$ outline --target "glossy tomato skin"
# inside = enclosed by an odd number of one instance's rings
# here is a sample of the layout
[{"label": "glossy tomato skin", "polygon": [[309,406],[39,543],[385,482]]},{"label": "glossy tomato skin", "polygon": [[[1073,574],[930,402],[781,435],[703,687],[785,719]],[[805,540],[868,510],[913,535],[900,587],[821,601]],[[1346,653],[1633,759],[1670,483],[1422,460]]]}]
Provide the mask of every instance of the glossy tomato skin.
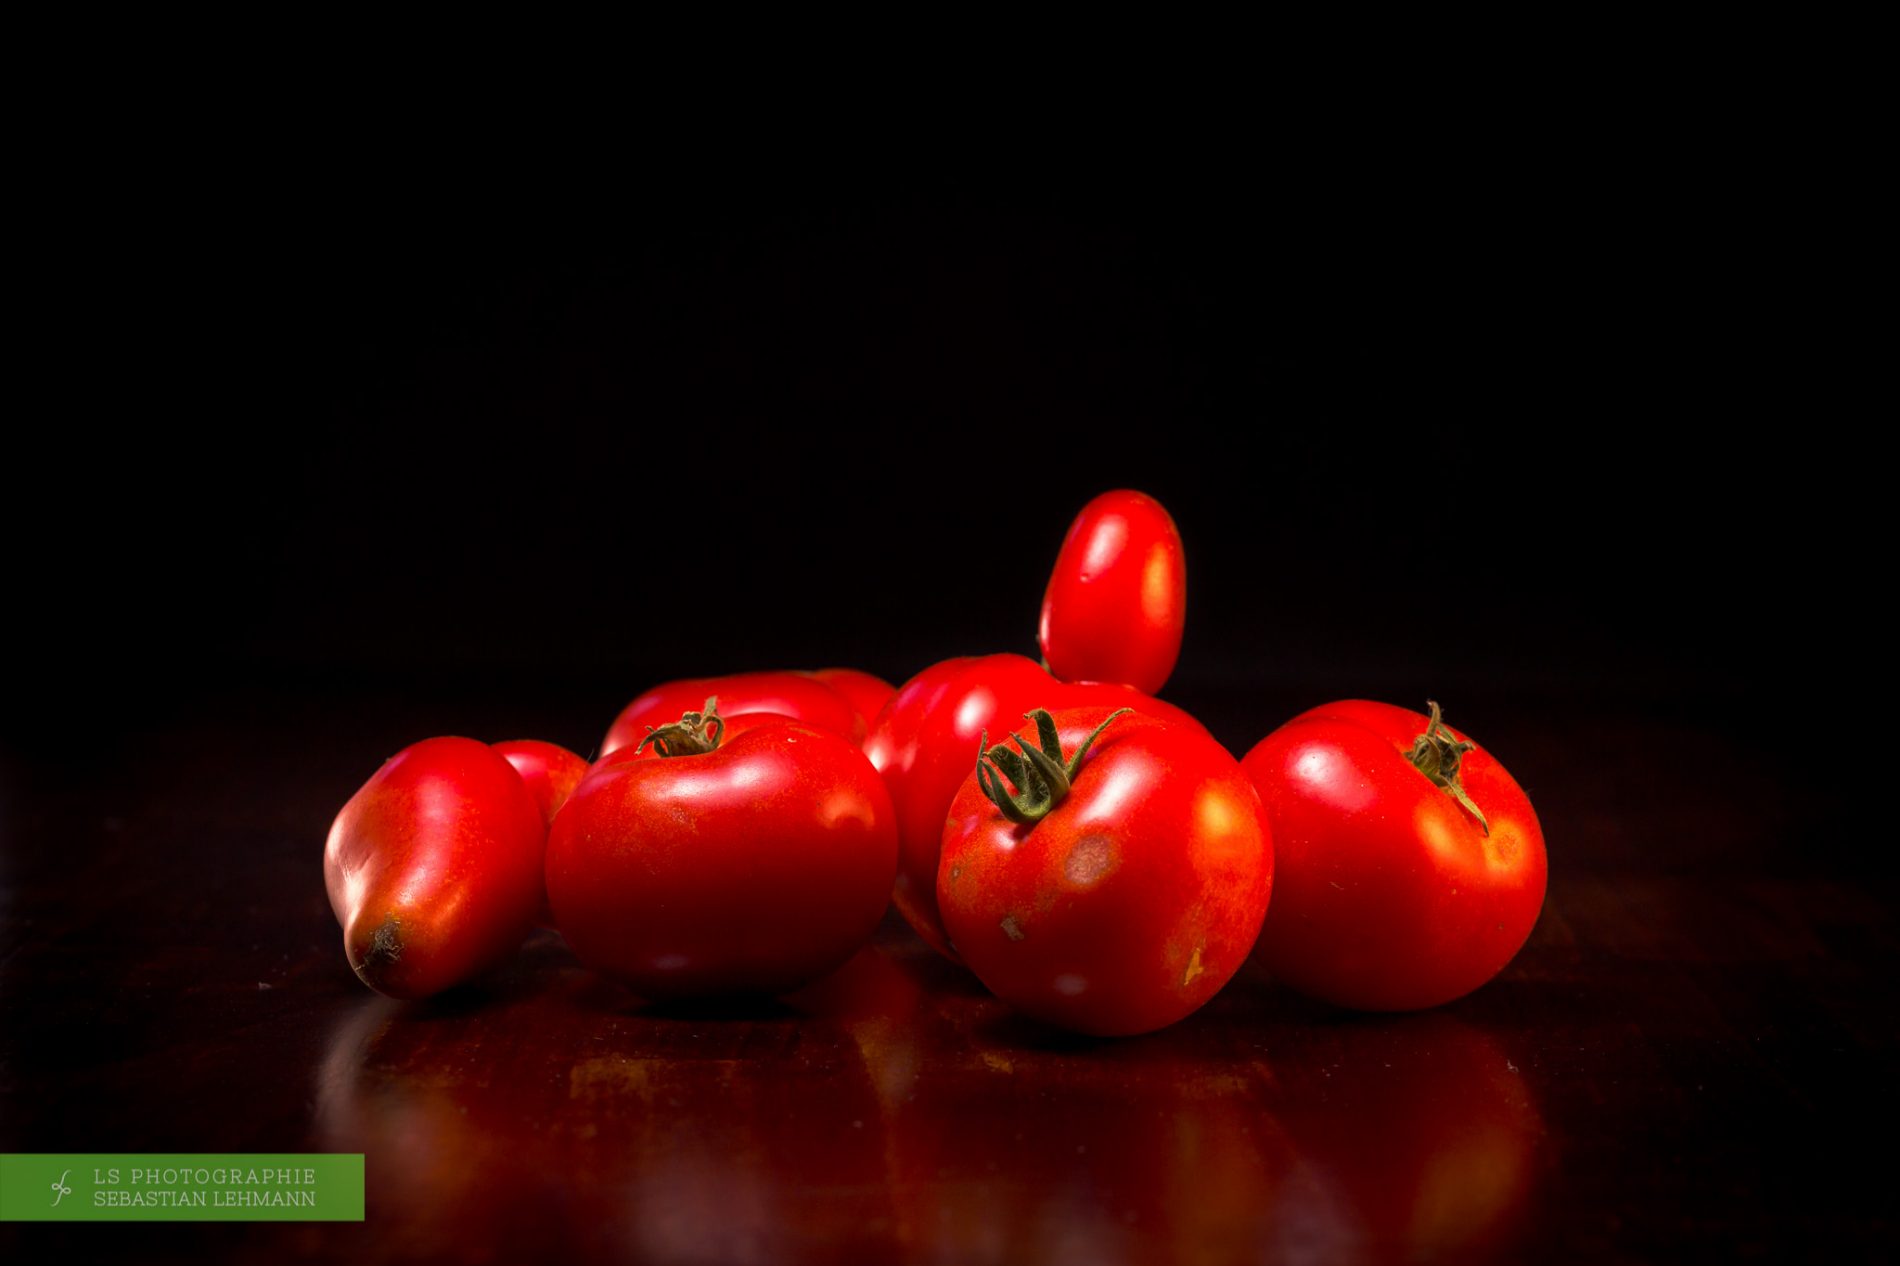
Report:
[{"label": "glossy tomato skin", "polygon": [[[589,768],[588,762],[568,749],[542,740],[520,739],[492,744],[493,749],[513,766],[536,801],[545,822],[549,824]],[[551,928],[554,924],[543,893],[537,922]]]},{"label": "glossy tomato skin", "polygon": [[1029,710],[1090,705],[1125,706],[1200,730],[1200,724],[1182,709],[1118,684],[1060,683],[1027,657],[1005,653],[945,660],[922,671],[901,686],[878,717],[863,747],[887,785],[897,812],[901,851],[893,901],[902,915],[928,944],[954,961],[960,961],[948,942],[937,910],[936,882],[944,822],[955,795],[974,769],[980,738],[986,732],[995,737],[1020,727]]},{"label": "glossy tomato skin", "polygon": [[755,727],[700,755],[602,761],[583,780],[553,824],[547,851],[547,892],[563,934],[581,961],[654,999],[792,990],[838,967],[868,940],[885,912],[896,863],[896,829],[888,794],[861,750],[844,735],[789,721]]},{"label": "glossy tomato skin", "polygon": [[1416,769],[1406,756],[1430,722],[1419,712],[1373,701],[1351,700],[1318,707],[1289,721],[1254,747],[1242,762],[1261,794],[1274,833],[1278,864],[1277,893],[1260,941],[1263,960],[1273,974],[1302,993],[1345,1007],[1389,1012],[1433,1007],[1465,995],[1494,977],[1522,947],[1536,923],[1546,891],[1547,859],[1542,829],[1528,798],[1508,772],[1480,745],[1462,756],[1462,786],[1490,823],[1488,835],[1468,811]]},{"label": "glossy tomato skin", "polygon": [[847,698],[864,723],[859,737],[865,736],[884,706],[895,693],[895,686],[873,674],[855,669],[834,667],[814,671],[810,675]]},{"label": "glossy tomato skin", "polygon": [[555,744],[539,740],[519,739],[492,744],[493,749],[513,766],[533,796],[546,821],[550,822],[589,768],[589,763],[574,752]]},{"label": "glossy tomato skin", "polygon": [[[1202,731],[1128,713],[1109,723],[1080,767],[1069,795],[1033,825],[1012,824],[986,797],[973,774],[959,791],[945,824],[937,892],[944,925],[962,959],[993,993],[1029,1015],[1077,1031],[1106,1036],[1148,1032],[1178,1021],[1211,999],[1245,961],[1261,928],[1273,887],[1274,851],[1260,800],[1236,760]],[[1071,755],[1113,710],[1088,706],[1054,712],[1064,752]]]},{"label": "glossy tomato skin", "polygon": [[529,931],[541,903],[541,858],[547,827],[533,796],[509,762],[487,745],[471,739],[446,737],[423,740],[392,757],[345,805],[331,827],[325,847],[325,879],[333,910],[342,926],[347,958],[366,985],[393,998],[425,998],[487,970],[516,949]]},{"label": "glossy tomato skin", "polygon": [[1177,662],[1184,630],[1186,606],[1185,554],[1179,532],[1165,508],[1150,496],[1131,490],[1115,490],[1098,495],[1083,508],[1066,535],[1047,586],[1041,612],[1039,642],[1050,671],[1060,680],[1118,682],[1153,695],[1165,685]]},{"label": "glossy tomato skin", "polygon": [[657,727],[677,722],[684,713],[702,709],[709,697],[717,697],[719,714],[728,718],[749,713],[772,713],[862,740],[864,725],[848,698],[808,673],[788,670],[738,673],[721,676],[675,680],[657,685],[629,703],[617,717],[600,746],[603,756],[644,739],[648,726]]}]

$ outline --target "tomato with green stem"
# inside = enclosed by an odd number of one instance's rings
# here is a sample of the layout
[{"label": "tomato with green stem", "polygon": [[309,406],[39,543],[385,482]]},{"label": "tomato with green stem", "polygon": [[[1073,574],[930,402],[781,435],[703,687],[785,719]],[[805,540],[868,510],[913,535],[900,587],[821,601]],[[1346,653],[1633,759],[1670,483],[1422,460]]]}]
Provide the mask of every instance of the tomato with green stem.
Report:
[{"label": "tomato with green stem", "polygon": [[728,739],[713,700],[640,739],[658,758],[602,760],[584,778],[553,823],[545,860],[548,896],[562,933],[580,960],[651,999],[733,993],[778,993],[797,988],[840,966],[871,937],[887,906],[898,850],[890,796],[860,748],[844,735],[789,720],[766,721]]},{"label": "tomato with green stem", "polygon": [[958,957],[947,941],[937,908],[936,886],[944,823],[954,797],[970,774],[983,732],[1001,733],[1018,724],[1029,709],[1040,706],[1071,707],[1090,705],[1125,707],[1205,732],[1188,712],[1124,685],[1100,683],[1062,683],[1025,656],[1005,653],[948,659],[925,669],[901,686],[879,716],[863,748],[884,779],[896,808],[901,849],[893,900],[900,913],[929,945],[956,962]]},{"label": "tomato with green stem", "polygon": [[1428,715],[1375,701],[1350,700],[1317,707],[1286,723],[1255,746],[1241,762],[1260,792],[1277,843],[1278,889],[1260,941],[1264,963],[1275,976],[1304,993],[1341,1006],[1381,1012],[1438,1006],[1471,992],[1499,973],[1528,939],[1541,910],[1547,882],[1547,856],[1541,825],[1525,791],[1487,750],[1443,722],[1436,702]]},{"label": "tomato with green stem", "polygon": [[1012,734],[1017,749],[984,743],[982,756],[954,800],[944,830],[936,897],[951,944],[986,987],[1017,1009],[1050,1023],[1097,1035],[1133,1035],[1173,1024],[1206,1003],[1237,971],[1255,944],[1273,887],[1274,850],[1259,798],[1234,758],[1202,731],[1127,711],[1085,708],[1032,712],[1035,740]]}]

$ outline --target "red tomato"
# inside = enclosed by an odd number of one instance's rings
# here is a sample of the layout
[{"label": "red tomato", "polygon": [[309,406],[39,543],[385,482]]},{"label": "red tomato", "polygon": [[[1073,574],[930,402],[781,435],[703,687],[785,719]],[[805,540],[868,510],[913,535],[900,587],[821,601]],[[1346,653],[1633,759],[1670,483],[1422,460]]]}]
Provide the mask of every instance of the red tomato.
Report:
[{"label": "red tomato", "polygon": [[1064,539],[1046,590],[1041,612],[1039,640],[1048,669],[1060,680],[1125,683],[1150,694],[1160,691],[1176,665],[1184,629],[1186,602],[1185,554],[1178,529],[1160,503],[1140,492],[1121,490],[1100,494],[1083,508]]},{"label": "red tomato", "polygon": [[1125,706],[1199,729],[1199,723],[1179,708],[1120,685],[1059,683],[1027,657],[1008,653],[949,659],[922,671],[901,687],[879,716],[863,747],[888,787],[897,812],[902,854],[893,898],[897,908],[925,941],[954,961],[960,961],[948,944],[936,906],[936,881],[944,822],[953,798],[974,767],[981,734],[1002,734],[1020,725],[1025,714],[1034,707]]},{"label": "red tomato", "polygon": [[723,743],[712,726],[681,724],[663,729],[671,757],[602,761],[582,781],[554,822],[547,849],[547,888],[561,931],[580,960],[650,998],[792,990],[838,967],[869,939],[887,905],[896,862],[896,830],[888,793],[861,750],[843,735],[787,721],[758,726]]},{"label": "red tomato", "polygon": [[642,740],[649,729],[675,723],[685,712],[700,709],[709,697],[718,697],[720,714],[728,719],[751,713],[773,713],[846,735],[858,742],[864,737],[864,725],[849,699],[823,682],[805,673],[794,671],[762,671],[671,681],[652,688],[625,706],[602,742],[602,756]]},{"label": "red tomato", "polygon": [[[1165,1027],[1199,1008],[1231,978],[1255,944],[1272,888],[1274,855],[1260,801],[1236,760],[1202,731],[1135,714],[1090,707],[1037,714],[1038,726],[1013,749],[997,744],[959,790],[944,830],[937,893],[945,928],[964,961],[993,993],[1031,1016],[1098,1036],[1132,1034]],[[1041,796],[1033,793],[1029,762],[1040,767]]]},{"label": "red tomato", "polygon": [[811,675],[847,698],[864,722],[863,733],[867,733],[884,706],[895,693],[895,687],[877,676],[860,670],[845,668],[827,668],[814,671]]},{"label": "red tomato", "polygon": [[[516,769],[540,808],[545,822],[550,823],[589,767],[587,761],[567,749],[541,740],[520,739],[490,745]],[[553,919],[543,894],[537,920],[543,927],[554,927]]]},{"label": "red tomato", "polygon": [[343,927],[347,958],[361,979],[373,989],[396,998],[423,998],[480,973],[519,947],[541,904],[541,858],[548,827],[532,795],[508,761],[488,746],[472,739],[445,737],[420,741],[392,757],[344,806],[330,829],[325,850],[325,879],[333,910]]},{"label": "red tomato", "polygon": [[588,762],[576,754],[558,745],[539,740],[520,739],[490,745],[514,767],[534,797],[546,821],[550,822],[589,768]]},{"label": "red tomato", "polygon": [[1297,716],[1261,741],[1242,761],[1265,803],[1278,852],[1279,888],[1260,943],[1268,970],[1297,990],[1341,1006],[1370,1010],[1406,1010],[1434,1006],[1461,997],[1498,974],[1528,938],[1542,907],[1548,864],[1541,827],[1525,793],[1492,755],[1431,717],[1383,703],[1356,700],[1330,704]]}]

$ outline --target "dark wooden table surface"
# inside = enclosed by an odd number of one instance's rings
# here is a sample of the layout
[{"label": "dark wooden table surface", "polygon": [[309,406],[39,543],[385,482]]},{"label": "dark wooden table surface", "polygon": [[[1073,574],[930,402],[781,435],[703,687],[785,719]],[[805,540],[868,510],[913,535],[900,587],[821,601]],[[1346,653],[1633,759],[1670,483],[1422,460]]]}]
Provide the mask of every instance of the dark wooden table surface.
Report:
[{"label": "dark wooden table surface", "polygon": [[[335,810],[386,754],[427,733],[549,737],[585,748],[617,702],[269,690],[227,695],[58,750],[21,740],[0,768],[0,1151],[363,1151],[369,1211],[362,1225],[0,1226],[5,1260],[762,1262],[1133,1262],[1879,1259],[1897,1248],[1884,1167],[1852,1161],[1852,1144],[1883,1148],[1896,1068],[1895,931],[1882,874],[1864,861],[1834,866],[1849,811],[1723,710],[1473,696],[1452,713],[1516,771],[1541,811],[1552,851],[1550,895],[1533,939],[1501,979],[1430,1014],[1355,1017],[1302,1002],[1251,966],[1199,1015],[1131,1041],[1080,1040],[1021,1021],[895,922],[836,976],[779,1003],[652,1008],[577,966],[553,934],[540,934],[501,978],[425,1004],[397,1004],[366,992],[347,969],[319,877],[322,837]],[[1177,695],[1235,747],[1316,698]]]}]

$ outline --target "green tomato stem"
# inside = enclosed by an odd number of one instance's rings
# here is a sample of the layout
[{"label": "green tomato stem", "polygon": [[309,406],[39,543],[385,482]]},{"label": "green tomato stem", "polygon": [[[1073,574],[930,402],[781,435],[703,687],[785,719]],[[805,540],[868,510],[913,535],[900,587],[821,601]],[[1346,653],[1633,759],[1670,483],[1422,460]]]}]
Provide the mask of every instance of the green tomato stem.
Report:
[{"label": "green tomato stem", "polygon": [[636,753],[650,744],[661,758],[671,758],[688,755],[703,755],[716,750],[724,733],[724,720],[717,715],[717,698],[712,696],[706,702],[702,711],[686,711],[679,722],[659,727],[648,727],[648,732],[636,748]]},{"label": "green tomato stem", "polygon": [[1017,734],[1008,735],[1020,749],[1019,753],[1002,746],[990,747],[985,730],[980,740],[976,772],[979,788],[1007,819],[1020,825],[1030,825],[1040,820],[1065,799],[1087,753],[1108,725],[1132,709],[1121,707],[1094,729],[1072,756],[1065,760],[1053,715],[1044,708],[1024,714],[1037,728],[1037,744],[1033,746]]},{"label": "green tomato stem", "polygon": [[1461,785],[1461,765],[1463,754],[1477,746],[1469,740],[1455,740],[1442,722],[1440,704],[1428,699],[1430,715],[1426,731],[1415,739],[1408,760],[1436,786],[1450,795],[1479,821],[1485,835],[1489,833],[1488,822]]}]

